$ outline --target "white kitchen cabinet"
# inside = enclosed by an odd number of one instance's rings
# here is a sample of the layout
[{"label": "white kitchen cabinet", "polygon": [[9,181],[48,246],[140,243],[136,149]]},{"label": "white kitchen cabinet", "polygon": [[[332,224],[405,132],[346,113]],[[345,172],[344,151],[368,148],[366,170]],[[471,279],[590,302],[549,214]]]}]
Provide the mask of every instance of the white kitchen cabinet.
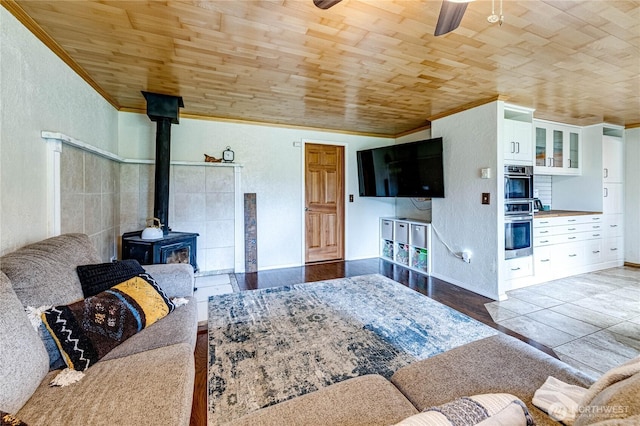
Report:
[{"label": "white kitchen cabinet", "polygon": [[513,105],[506,104],[504,110],[502,125],[502,137],[503,155],[505,164],[528,165],[533,165],[533,110]]},{"label": "white kitchen cabinet", "polygon": [[622,251],[618,246],[619,242],[613,238],[606,242],[607,228],[609,224],[604,221],[607,216],[595,214],[593,215],[581,215],[534,218],[534,274],[532,283],[538,283],[608,267],[615,254]]},{"label": "white kitchen cabinet", "polygon": [[512,164],[522,164],[531,165],[533,162],[532,122],[526,122],[508,119],[504,119],[504,135],[503,142],[505,163]]},{"label": "white kitchen cabinet", "polygon": [[614,214],[612,215],[623,214],[624,212],[624,189],[622,183],[609,183],[603,185],[603,213],[607,215]]},{"label": "white kitchen cabinet", "polygon": [[422,221],[400,218],[380,218],[380,257],[384,259],[424,274],[430,274],[431,270],[431,224]]},{"label": "white kitchen cabinet", "polygon": [[532,275],[533,269],[533,256],[527,256],[511,259],[505,260],[504,265],[504,280],[511,280],[529,276]]},{"label": "white kitchen cabinet", "polygon": [[603,135],[602,142],[603,181],[605,184],[614,183],[624,183],[624,146],[622,137]]},{"label": "white kitchen cabinet", "polygon": [[580,175],[582,166],[581,137],[581,128],[557,123],[538,120],[534,120],[533,124],[535,136],[535,156],[534,173],[539,174],[554,175]]}]

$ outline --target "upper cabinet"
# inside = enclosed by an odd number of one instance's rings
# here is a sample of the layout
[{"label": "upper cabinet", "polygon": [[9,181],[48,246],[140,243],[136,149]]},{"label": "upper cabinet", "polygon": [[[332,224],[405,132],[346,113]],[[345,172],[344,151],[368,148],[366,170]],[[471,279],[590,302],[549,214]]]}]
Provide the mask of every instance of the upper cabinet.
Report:
[{"label": "upper cabinet", "polygon": [[508,164],[533,165],[533,110],[523,108],[510,105],[505,105],[504,111],[503,128],[503,137],[502,137],[504,157],[504,162]]},{"label": "upper cabinet", "polygon": [[581,129],[578,127],[540,120],[534,120],[533,124],[535,131],[535,156],[534,173],[538,174],[581,175],[582,160],[581,162]]},{"label": "upper cabinet", "polygon": [[602,153],[603,169],[603,183],[622,183],[624,175],[624,147],[622,137],[607,135],[603,135],[602,140],[603,149]]}]

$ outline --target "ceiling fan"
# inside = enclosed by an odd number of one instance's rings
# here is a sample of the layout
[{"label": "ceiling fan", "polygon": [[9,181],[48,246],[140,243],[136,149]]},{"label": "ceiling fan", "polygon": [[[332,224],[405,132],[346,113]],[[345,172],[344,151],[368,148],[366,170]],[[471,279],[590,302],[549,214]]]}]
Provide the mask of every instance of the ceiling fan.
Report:
[{"label": "ceiling fan", "polygon": [[[434,34],[436,36],[442,35],[450,32],[456,29],[459,25],[466,10],[468,3],[473,0],[443,0],[440,11]],[[342,0],[313,0],[314,4],[319,8],[327,10]]]}]

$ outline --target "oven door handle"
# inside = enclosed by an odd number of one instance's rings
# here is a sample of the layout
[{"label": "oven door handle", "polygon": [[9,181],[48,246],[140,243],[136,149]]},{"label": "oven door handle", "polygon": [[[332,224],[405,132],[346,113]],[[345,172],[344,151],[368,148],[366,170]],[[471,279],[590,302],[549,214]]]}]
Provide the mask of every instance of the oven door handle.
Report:
[{"label": "oven door handle", "polygon": [[521,216],[517,216],[505,215],[505,222],[524,221],[533,221],[533,217],[531,215]]}]

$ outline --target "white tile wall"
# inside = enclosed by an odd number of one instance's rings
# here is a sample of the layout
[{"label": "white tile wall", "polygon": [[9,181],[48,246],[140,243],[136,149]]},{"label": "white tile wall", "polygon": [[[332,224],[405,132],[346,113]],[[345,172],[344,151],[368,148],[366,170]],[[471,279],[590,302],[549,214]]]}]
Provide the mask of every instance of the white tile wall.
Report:
[{"label": "white tile wall", "polygon": [[[235,213],[234,184],[234,169],[230,167],[179,165],[172,165],[170,173],[169,224],[174,231],[194,232],[200,235],[197,241],[198,247],[198,265],[201,272],[232,271],[234,267],[234,217]],[[146,219],[152,217],[153,209],[154,166],[143,164],[123,164],[121,177],[120,222],[122,232],[141,230],[145,225]]]},{"label": "white tile wall", "polygon": [[534,175],[534,193],[536,189],[537,190],[541,201],[543,205],[550,205],[552,208],[552,176],[548,175]]}]

